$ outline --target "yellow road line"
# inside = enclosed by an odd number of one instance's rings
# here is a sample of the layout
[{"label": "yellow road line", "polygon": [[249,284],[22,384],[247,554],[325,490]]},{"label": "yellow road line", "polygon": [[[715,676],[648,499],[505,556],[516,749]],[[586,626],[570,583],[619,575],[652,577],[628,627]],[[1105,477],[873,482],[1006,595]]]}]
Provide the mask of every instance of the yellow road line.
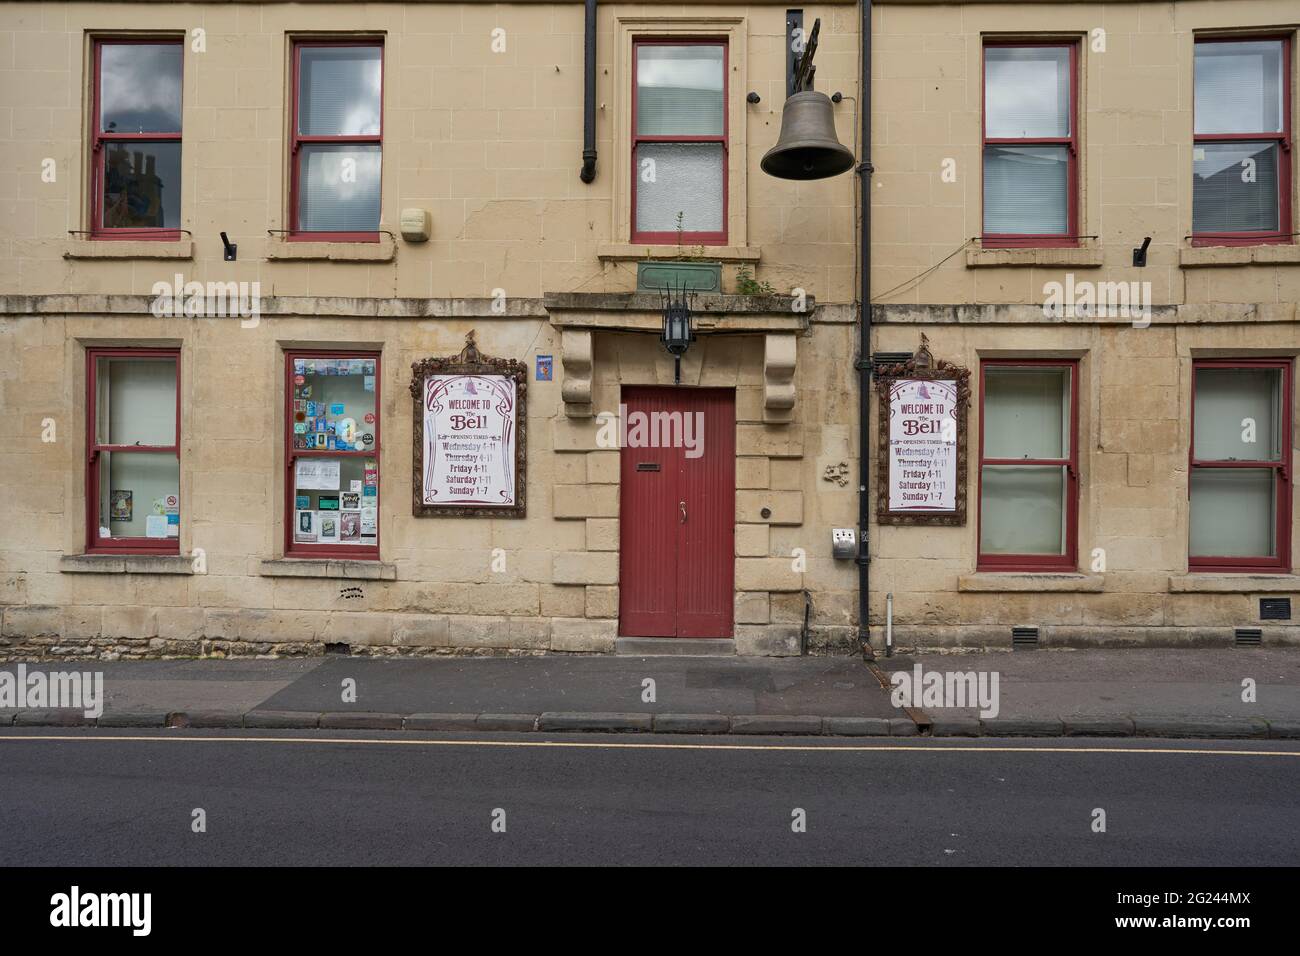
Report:
[{"label": "yellow road line", "polygon": [[1135,746],[1131,747],[989,746],[916,744],[878,745],[739,744],[566,741],[545,740],[531,741],[416,739],[354,738],[144,736],[18,735],[0,734],[0,743],[17,741],[215,743],[332,744],[398,746],[482,747],[530,747],[555,748],[745,751],[964,753],[1082,753],[1294,757],[1300,757],[1300,751],[1235,750],[1183,747],[1165,747]]}]

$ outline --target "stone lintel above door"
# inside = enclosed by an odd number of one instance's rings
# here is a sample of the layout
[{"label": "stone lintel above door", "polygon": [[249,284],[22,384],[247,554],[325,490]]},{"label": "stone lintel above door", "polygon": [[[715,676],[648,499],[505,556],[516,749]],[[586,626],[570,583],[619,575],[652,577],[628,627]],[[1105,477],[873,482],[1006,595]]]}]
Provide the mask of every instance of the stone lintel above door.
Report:
[{"label": "stone lintel above door", "polygon": [[[696,335],[765,335],[764,362],[764,401],[766,421],[779,423],[791,420],[795,400],[794,375],[797,334],[806,331],[815,302],[812,297],[727,295],[701,294],[692,301],[693,322]],[[591,418],[595,355],[592,336],[599,331],[641,332],[658,335],[662,327],[662,301],[659,295],[643,293],[547,293],[543,301],[552,325],[561,331],[562,396],[568,418]]]}]

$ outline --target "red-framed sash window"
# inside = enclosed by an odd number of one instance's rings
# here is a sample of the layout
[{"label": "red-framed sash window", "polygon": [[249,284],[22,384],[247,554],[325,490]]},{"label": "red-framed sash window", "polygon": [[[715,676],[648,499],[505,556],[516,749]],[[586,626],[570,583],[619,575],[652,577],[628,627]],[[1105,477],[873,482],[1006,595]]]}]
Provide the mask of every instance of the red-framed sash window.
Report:
[{"label": "red-framed sash window", "polygon": [[666,39],[638,38],[633,45],[633,87],[631,223],[633,243],[727,244],[729,134],[727,102],[728,45],[723,39]]},{"label": "red-framed sash window", "polygon": [[302,39],[293,43],[293,82],[291,138],[290,239],[315,241],[378,241],[380,220],[383,123],[383,43],[381,39]]},{"label": "red-framed sash window", "polygon": [[178,350],[150,348],[92,348],[87,350],[87,465],[86,476],[87,552],[118,554],[179,554],[180,507],[180,375]]},{"label": "red-framed sash window", "polygon": [[1290,570],[1292,365],[1289,359],[1210,359],[1194,361],[1192,405],[1192,442],[1189,451],[1189,567],[1191,571],[1230,572],[1262,571],[1285,572]]},{"label": "red-framed sash window", "polygon": [[96,239],[173,240],[180,239],[182,174],[182,84],[184,45],[180,38],[102,38],[93,40],[93,74],[90,197],[90,234]]},{"label": "red-framed sash window", "polygon": [[1194,52],[1193,246],[1291,243],[1292,205],[1291,38],[1287,36],[1261,37],[1198,37]]},{"label": "red-framed sash window", "polygon": [[987,247],[1045,247],[1078,245],[1078,140],[1077,107],[1078,43],[1072,42],[986,41],[983,47],[982,246]]},{"label": "red-framed sash window", "polygon": [[375,352],[325,350],[288,350],[285,355],[286,389],[286,555],[302,557],[335,557],[379,560],[380,356]]},{"label": "red-framed sash window", "polygon": [[1078,362],[1073,360],[1007,360],[982,361],[980,391],[979,570],[1000,571],[1075,570],[1077,565],[1078,457]]}]

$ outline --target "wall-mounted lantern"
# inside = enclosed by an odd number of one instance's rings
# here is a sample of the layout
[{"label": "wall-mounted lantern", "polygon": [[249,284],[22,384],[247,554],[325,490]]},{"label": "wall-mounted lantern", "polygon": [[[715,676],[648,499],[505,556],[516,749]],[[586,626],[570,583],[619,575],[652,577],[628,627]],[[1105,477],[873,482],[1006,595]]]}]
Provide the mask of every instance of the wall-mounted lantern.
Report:
[{"label": "wall-mounted lantern", "polygon": [[692,311],[693,295],[683,287],[678,289],[666,288],[662,296],[663,325],[661,332],[661,342],[668,353],[674,356],[675,362],[674,384],[680,384],[681,358],[695,338],[692,326]]}]

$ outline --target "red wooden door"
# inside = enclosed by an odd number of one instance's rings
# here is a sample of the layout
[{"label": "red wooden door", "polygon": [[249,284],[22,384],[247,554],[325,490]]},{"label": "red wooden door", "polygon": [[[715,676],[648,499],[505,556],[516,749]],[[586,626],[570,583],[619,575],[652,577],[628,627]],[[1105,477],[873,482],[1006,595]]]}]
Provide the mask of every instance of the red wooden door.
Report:
[{"label": "red wooden door", "polygon": [[734,467],[735,429],[734,392],[729,390],[627,387],[623,390],[625,439],[621,455],[620,550],[620,634],[626,636],[719,638],[732,636],[734,588]]}]

